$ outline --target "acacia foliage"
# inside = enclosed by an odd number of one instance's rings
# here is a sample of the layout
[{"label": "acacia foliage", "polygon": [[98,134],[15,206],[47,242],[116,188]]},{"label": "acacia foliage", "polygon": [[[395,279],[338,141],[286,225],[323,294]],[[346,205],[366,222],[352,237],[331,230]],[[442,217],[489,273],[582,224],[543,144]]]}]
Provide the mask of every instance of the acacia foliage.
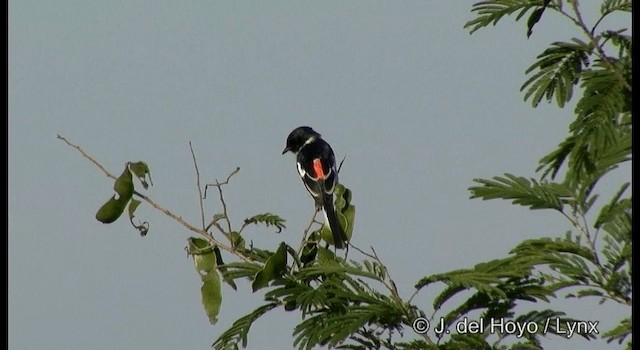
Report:
[{"label": "acacia foliage", "polygon": [[[284,219],[272,213],[259,214],[246,219],[238,229],[234,229],[224,204],[222,189],[229,181],[216,184],[224,210],[214,215],[210,223],[200,230],[164,208],[160,210],[203,237],[189,239],[188,251],[202,280],[202,302],[210,321],[214,324],[222,303],[221,281],[237,290],[236,279],[250,280],[253,292],[264,293],[264,304],[237,320],[215,340],[212,346],[217,349],[234,349],[248,346],[251,324],[274,309],[300,313],[301,321],[293,331],[293,345],[302,350],[321,345],[344,349],[540,349],[542,338],[556,336],[566,339],[569,324],[581,321],[550,307],[523,311],[516,306],[560,298],[592,298],[629,307],[629,314],[614,327],[599,333],[578,332],[585,339],[602,338],[631,349],[632,257],[632,199],[627,181],[608,200],[598,201],[597,184],[620,165],[631,160],[632,37],[624,28],[600,29],[605,17],[631,11],[631,0],[604,0],[600,2],[600,17],[590,26],[583,20],[577,0],[490,0],[476,3],[470,8],[475,17],[464,25],[471,33],[511,17],[517,21],[526,17],[526,35],[530,37],[551,13],[558,14],[575,25],[580,36],[551,43],[525,72],[528,76],[521,87],[525,98],[535,109],[542,101],[555,102],[560,109],[580,93],[567,137],[538,163],[538,177],[517,176],[508,173],[488,179],[474,179],[475,185],[469,188],[472,198],[510,200],[513,204],[537,210],[551,210],[566,218],[568,225],[565,234],[526,240],[514,247],[508,256],[478,264],[470,268],[429,275],[417,281],[411,298],[402,298],[389,272],[374,250],[364,251],[352,246],[359,254],[360,259],[341,258],[322,243],[322,227],[306,231],[299,248],[281,242],[273,251],[248,244],[242,237],[243,230],[250,225],[263,225],[279,232],[286,227]],[[122,214],[128,202],[130,218],[142,200],[160,209],[151,199],[134,189],[130,173],[148,175],[146,163],[128,163],[123,174],[114,185],[115,194],[98,212],[97,219],[112,223]],[[416,320],[425,319],[436,325],[438,318],[451,326],[467,317],[487,320],[481,330],[473,333],[417,334],[411,329]],[[520,338],[513,333],[489,333],[490,320],[497,319],[534,325],[536,332],[524,332]],[[355,213],[349,188],[341,187],[336,205],[352,231]],[[428,288],[439,288],[429,310],[424,310],[413,303],[413,298]],[[146,235],[149,226],[145,223],[134,226]],[[222,249],[233,260],[224,263]],[[132,165],[145,164],[141,173]],[[219,240],[212,232],[217,230],[224,238]]]},{"label": "acacia foliage", "polygon": [[[602,302],[618,303],[629,307],[629,317],[622,318],[616,327],[598,333],[580,331],[579,336],[589,339],[600,337],[631,349],[632,255],[631,250],[632,214],[630,182],[622,183],[616,193],[606,201],[599,201],[595,189],[600,180],[622,164],[631,160],[631,107],[632,39],[625,28],[601,29],[602,20],[613,14],[631,11],[631,0],[605,0],[600,3],[600,17],[590,26],[584,21],[577,1],[521,0],[491,0],[474,3],[472,10],[476,17],[464,25],[471,33],[512,16],[517,21],[525,17],[527,38],[552,12],[574,23],[580,36],[551,43],[525,72],[528,76],[521,87],[525,98],[535,109],[542,101],[555,102],[560,109],[581,92],[567,136],[555,149],[541,159],[537,169],[538,177],[524,177],[507,173],[490,179],[474,179],[475,185],[469,188],[472,198],[510,200],[513,204],[533,209],[554,211],[566,218],[569,227],[563,235],[525,240],[517,245],[507,257],[479,264],[474,267],[426,276],[416,283],[414,295],[435,285],[445,286],[437,294],[428,313],[400,296],[384,265],[373,254],[358,262],[343,260],[324,250],[321,259],[313,260],[297,271],[288,270],[265,295],[267,304],[238,321],[213,344],[217,348],[235,347],[240,339],[245,344],[247,331],[253,320],[278,304],[301,313],[302,321],[294,330],[294,345],[303,350],[320,345],[352,349],[396,348],[401,349],[470,349],[541,348],[541,337],[565,336],[569,323],[581,322],[551,307],[522,312],[516,305],[560,298],[597,298]],[[524,324],[535,323],[537,332],[525,332],[521,338],[510,334],[491,334],[486,323],[483,330],[475,334],[444,334],[426,333],[418,337],[403,337],[417,318],[425,318],[433,323],[441,317],[450,326],[471,315],[476,319],[502,319]]]}]

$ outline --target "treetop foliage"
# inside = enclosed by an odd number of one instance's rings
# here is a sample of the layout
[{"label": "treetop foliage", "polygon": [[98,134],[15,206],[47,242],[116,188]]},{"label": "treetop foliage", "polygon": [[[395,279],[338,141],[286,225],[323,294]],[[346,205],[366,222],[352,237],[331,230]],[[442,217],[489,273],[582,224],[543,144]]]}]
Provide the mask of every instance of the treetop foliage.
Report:
[{"label": "treetop foliage", "polygon": [[[621,184],[618,191],[602,204],[596,191],[599,181],[631,158],[632,37],[625,28],[600,28],[604,18],[613,14],[631,11],[631,0],[602,0],[599,9],[600,17],[593,23],[585,23],[578,0],[488,0],[473,4],[471,11],[475,17],[463,26],[472,33],[511,17],[517,21],[527,17],[525,33],[528,38],[552,13],[576,26],[576,36],[551,43],[524,72],[527,76],[522,86],[523,96],[535,109],[543,100],[563,108],[574,98],[578,97],[567,137],[553,150],[541,158],[537,169],[538,177],[505,174],[488,179],[474,179],[475,184],[469,188],[471,197],[485,200],[502,199],[530,209],[553,211],[567,220],[567,231],[556,236],[532,238],[519,243],[507,256],[478,264],[469,268],[427,275],[417,281],[410,297],[403,298],[387,268],[373,248],[362,250],[350,242],[349,249],[356,257],[338,254],[331,246],[330,234],[313,218],[302,234],[300,245],[296,248],[283,242],[271,247],[257,247],[243,239],[243,230],[250,225],[262,225],[278,233],[287,228],[283,218],[268,212],[247,217],[238,227],[233,225],[227,212],[223,191],[238,168],[224,181],[206,185],[203,196],[195,154],[193,154],[201,205],[209,186],[217,189],[222,211],[208,215],[201,209],[201,225],[189,223],[138,190],[134,176],[145,190],[150,182],[149,167],[143,162],[128,162],[119,178],[114,176],[81,149],[60,136],[61,140],[75,148],[114,181],[114,195],[97,211],[96,218],[105,224],[117,220],[128,206],[131,223],[144,236],[150,231],[148,223],[133,223],[134,213],[139,204],[145,203],[174,219],[196,235],[187,240],[187,250],[202,281],[202,303],[209,320],[215,323],[222,307],[221,281],[237,289],[236,280],[249,280],[253,293],[263,293],[264,304],[236,321],[213,342],[214,349],[235,349],[248,346],[250,328],[257,319],[276,309],[299,313],[301,321],[293,330],[293,345],[301,350],[321,346],[344,349],[541,349],[541,338],[552,337],[566,339],[572,325],[588,325],[585,320],[576,319],[557,309],[555,301],[567,298],[595,298],[601,303],[615,303],[629,307],[629,314],[614,327],[595,334],[582,327],[575,333],[587,339],[601,338],[631,348],[632,260],[632,200],[629,181]],[[347,187],[340,185],[336,202],[341,224],[350,237],[356,234],[354,196]],[[437,326],[441,321],[449,330],[467,319],[486,320],[475,332],[442,332]],[[491,323],[497,321],[527,326],[527,331],[519,334],[492,331]],[[414,304],[414,297],[428,289],[438,291],[430,306]],[[418,327],[424,320],[433,326],[425,330]],[[596,6],[595,0],[581,6]]]}]

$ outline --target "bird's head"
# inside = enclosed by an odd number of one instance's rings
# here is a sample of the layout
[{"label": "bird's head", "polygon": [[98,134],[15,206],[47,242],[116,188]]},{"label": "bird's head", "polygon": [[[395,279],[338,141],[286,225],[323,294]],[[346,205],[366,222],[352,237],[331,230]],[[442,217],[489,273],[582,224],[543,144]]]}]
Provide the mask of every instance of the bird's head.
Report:
[{"label": "bird's head", "polygon": [[296,153],[306,144],[322,136],[310,127],[306,126],[302,126],[293,130],[287,137],[286,146],[281,154],[284,154],[290,151]]}]

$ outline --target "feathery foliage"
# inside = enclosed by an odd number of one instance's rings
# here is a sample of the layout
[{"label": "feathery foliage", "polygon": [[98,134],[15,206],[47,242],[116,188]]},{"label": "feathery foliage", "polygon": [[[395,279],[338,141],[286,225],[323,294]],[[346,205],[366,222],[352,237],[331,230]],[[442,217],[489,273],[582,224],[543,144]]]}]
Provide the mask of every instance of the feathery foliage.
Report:
[{"label": "feathery foliage", "polygon": [[[488,0],[475,3],[470,10],[477,16],[464,25],[471,33],[514,15],[517,22],[527,14],[526,37],[532,36],[535,25],[543,25],[549,13],[556,13],[576,26],[581,37],[551,43],[525,72],[528,76],[521,89],[534,108],[544,100],[564,107],[581,91],[566,138],[539,162],[540,179],[506,174],[488,179],[476,179],[470,188],[471,198],[509,200],[514,204],[537,210],[550,210],[566,219],[568,228],[564,236],[532,238],[521,242],[506,256],[463,269],[427,275],[419,280],[409,298],[402,297],[390,273],[373,248],[366,252],[349,243],[360,259],[339,257],[330,247],[327,231],[313,219],[305,230],[299,248],[281,242],[276,248],[258,247],[245,241],[241,232],[250,225],[275,227],[277,233],[286,228],[284,219],[270,212],[247,217],[237,231],[229,218],[222,191],[239,167],[225,181],[206,186],[217,187],[223,212],[213,214],[207,225],[201,203],[202,229],[190,224],[134,189],[133,174],[147,188],[148,166],[143,162],[129,162],[119,177],[113,176],[77,146],[60,137],[99,167],[114,181],[115,194],[97,211],[96,218],[105,224],[117,220],[128,204],[130,221],[139,205],[147,203],[199,235],[188,239],[187,249],[202,280],[202,303],[209,320],[214,324],[223,305],[220,278],[235,290],[238,280],[250,281],[253,293],[263,293],[264,304],[237,320],[214,341],[214,349],[237,349],[248,345],[250,328],[257,319],[276,309],[298,313],[301,321],[293,330],[293,345],[300,350],[322,346],[344,349],[541,349],[541,339],[553,336],[564,339],[572,332],[587,339],[600,339],[631,348],[631,317],[624,317],[614,328],[595,333],[585,327],[594,325],[553,308],[553,301],[561,298],[594,299],[630,307],[632,303],[632,199],[627,181],[602,205],[595,191],[600,180],[631,159],[632,38],[624,28],[599,29],[604,19],[613,14],[631,12],[631,0],[604,0],[600,2],[600,18],[589,27],[584,21],[576,0]],[[355,208],[351,191],[340,184],[336,206],[349,241],[354,231]],[[414,303],[414,297],[428,289],[436,293],[428,312]],[[144,235],[149,231],[147,222],[133,226]],[[225,264],[222,253],[234,260]]]}]

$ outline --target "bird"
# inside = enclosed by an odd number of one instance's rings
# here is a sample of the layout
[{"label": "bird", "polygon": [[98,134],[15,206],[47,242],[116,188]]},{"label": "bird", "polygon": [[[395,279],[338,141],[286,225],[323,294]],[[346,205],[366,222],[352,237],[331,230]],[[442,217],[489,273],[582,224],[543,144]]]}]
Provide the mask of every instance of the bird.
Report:
[{"label": "bird", "polygon": [[308,126],[300,126],[291,131],[286,140],[286,146],[282,152],[283,155],[291,151],[296,157],[296,164],[299,175],[308,191],[315,200],[316,208],[321,208],[333,236],[334,244],[337,249],[345,248],[345,237],[335,211],[333,193],[338,181],[338,173],[334,153],[330,145],[322,138],[320,134]]}]

